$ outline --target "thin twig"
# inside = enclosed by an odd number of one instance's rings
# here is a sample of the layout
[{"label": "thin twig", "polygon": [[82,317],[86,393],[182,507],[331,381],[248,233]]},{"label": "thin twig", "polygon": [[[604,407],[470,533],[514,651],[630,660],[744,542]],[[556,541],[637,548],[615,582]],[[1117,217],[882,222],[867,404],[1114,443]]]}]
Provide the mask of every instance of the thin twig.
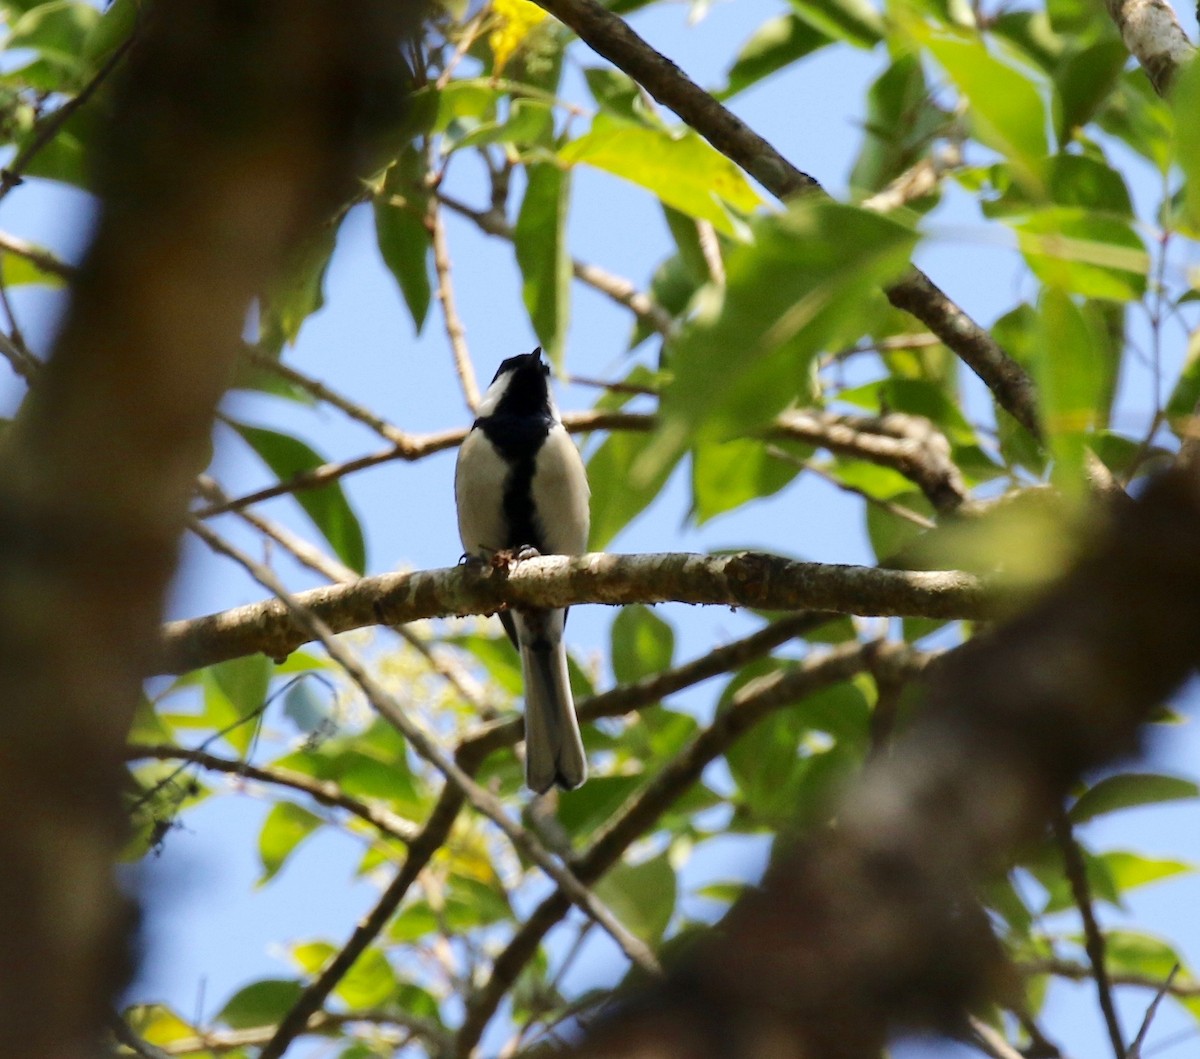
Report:
[{"label": "thin twig", "polygon": [[369,409],[336,392],[323,383],[282,362],[279,358],[268,355],[253,347],[247,345],[243,350],[243,357],[255,367],[279,376],[294,384],[318,400],[331,405],[352,419],[363,424],[394,445],[404,445],[409,438],[406,433],[383,419]]},{"label": "thin twig", "polygon": [[259,766],[243,761],[222,758],[204,751],[167,744],[131,743],[126,752],[126,760],[154,759],[163,761],[178,760],[193,763],[211,771],[224,773],[278,787],[284,787],[308,795],[322,805],[342,809],[370,824],[381,832],[406,844],[412,842],[419,830],[416,825],[388,810],[348,795],[335,783],[273,766]]},{"label": "thin twig", "polygon": [[[671,316],[628,279],[610,272],[596,265],[572,259],[572,270],[574,277],[628,309],[644,324],[664,336],[671,333],[674,322]],[[482,211],[476,210],[438,189],[436,193],[439,200],[447,209],[471,220],[484,232],[511,241],[514,237],[513,230],[501,213],[495,210]]]},{"label": "thin twig", "polygon": [[[596,921],[614,940],[630,960],[654,976],[660,973],[659,963],[645,944],[629,932],[571,871],[558,863],[526,829],[511,820],[501,800],[482,788],[407,715],[320,618],[298,601],[269,569],[248,556],[193,519],[192,529],[215,551],[234,560],[278,598],[298,622],[306,626],[312,636],[320,641],[328,654],[360,688],[374,709],[400,732],[419,755],[437,769],[476,810],[496,824],[520,853],[538,865],[585,914]],[[263,1050],[260,1059],[278,1059],[314,1009],[301,1011],[299,1003],[280,1025],[278,1032]],[[327,993],[320,997],[308,998],[322,1003]]]},{"label": "thin twig", "polygon": [[1106,942],[1095,916],[1082,850],[1074,836],[1072,824],[1065,810],[1060,807],[1054,814],[1053,824],[1055,837],[1063,856],[1066,875],[1071,887],[1073,897],[1084,927],[1085,947],[1091,965],[1098,996],[1115,1059],[1126,1059],[1126,1051],[1112,992],[1112,985],[1106,965]]},{"label": "thin twig", "polygon": [[[1183,999],[1200,998],[1200,982],[1193,979],[1181,982],[1177,976],[1168,983],[1159,976],[1123,971],[1109,972],[1109,981],[1115,985],[1131,986],[1158,991],[1164,988],[1169,995]],[[1075,981],[1083,981],[1095,978],[1091,967],[1081,962],[1056,958],[1017,961],[1016,967],[1024,976],[1041,975],[1051,975]]]},{"label": "thin twig", "polygon": [[968,1021],[974,1041],[991,1059],[1025,1059],[1021,1052],[1014,1047],[999,1033],[992,1027],[974,1015],[970,1015]]},{"label": "thin twig", "polygon": [[164,1059],[171,1054],[145,1040],[118,1014],[114,1012],[109,1020],[109,1028],[117,1042],[130,1050],[139,1059]]},{"label": "thin twig", "polygon": [[455,369],[469,410],[473,415],[479,405],[480,393],[473,365],[465,338],[465,330],[458,312],[453,288],[449,250],[444,223],[436,198],[430,197],[427,220],[430,233],[435,271],[437,278],[437,297],[442,310],[445,329],[451,348]]},{"label": "thin twig", "polygon": [[1147,1036],[1162,999],[1168,994],[1172,983],[1180,970],[1180,966],[1177,962],[1172,968],[1164,982],[1151,1001],[1146,1011],[1138,1031],[1128,1050],[1129,1059],[1140,1059]]},{"label": "thin twig", "polygon": [[63,261],[47,250],[8,233],[0,232],[0,251],[28,260],[41,272],[69,281],[74,279],[76,275],[75,267]]},{"label": "thin twig", "polygon": [[[793,704],[807,695],[852,676],[877,663],[905,670],[916,677],[933,657],[900,645],[847,643],[785,671],[777,672],[750,682],[735,694],[729,708],[698,734],[644,786],[637,790],[595,835],[588,849],[571,862],[577,877],[591,883],[613,866],[633,842],[646,833],[664,811],[691,788],[711,761],[723,754],[749,729],[777,710]],[[543,937],[568,911],[571,903],[558,891],[543,900],[497,957],[492,972],[477,995],[468,1001],[466,1015],[456,1038],[456,1056],[469,1056],[507,991],[537,949]]]},{"label": "thin twig", "polygon": [[88,101],[122,61],[135,43],[138,30],[136,25],[133,31],[114,51],[78,94],[65,102],[41,121],[35,129],[34,134],[9,165],[0,170],[0,200],[22,182],[23,175],[36,156],[55,138],[72,115]]}]

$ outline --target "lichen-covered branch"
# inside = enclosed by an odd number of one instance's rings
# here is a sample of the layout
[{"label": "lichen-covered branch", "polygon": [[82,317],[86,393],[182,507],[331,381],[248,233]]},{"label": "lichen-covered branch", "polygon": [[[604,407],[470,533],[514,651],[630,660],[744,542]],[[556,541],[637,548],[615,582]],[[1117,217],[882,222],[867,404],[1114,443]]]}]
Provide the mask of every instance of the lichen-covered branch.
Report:
[{"label": "lichen-covered branch", "polygon": [[[481,568],[468,566],[410,573],[390,573],[296,594],[297,601],[335,633],[375,625],[397,625],[424,618],[493,613],[508,606],[529,605],[553,607],[590,603],[617,605],[675,602],[783,610],[812,610],[865,615],[912,616],[952,619],[977,619],[996,613],[996,601],[979,578],[958,571],[908,571],[794,561],[763,553],[747,552],[725,556],[673,553],[634,555],[592,554],[576,557],[550,556]],[[281,601],[273,599],[194,619],[171,622],[164,627],[158,671],[178,672],[259,652],[280,660],[314,637]]]},{"label": "lichen-covered branch", "polygon": [[1127,48],[1145,71],[1156,91],[1161,95],[1166,94],[1178,70],[1192,59],[1196,51],[1183,29],[1173,8],[1166,0],[1106,0],[1107,9],[1118,29]]}]

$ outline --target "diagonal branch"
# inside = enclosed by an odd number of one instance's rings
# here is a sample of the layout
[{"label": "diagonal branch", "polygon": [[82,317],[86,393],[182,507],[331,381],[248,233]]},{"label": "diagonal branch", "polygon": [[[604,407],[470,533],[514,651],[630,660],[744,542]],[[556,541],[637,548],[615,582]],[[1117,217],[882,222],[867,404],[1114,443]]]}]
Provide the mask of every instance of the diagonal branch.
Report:
[{"label": "diagonal branch", "polygon": [[[973,619],[995,615],[998,604],[994,591],[974,575],[956,571],[911,571],[793,561],[760,552],[717,556],[677,554],[550,556],[486,568],[460,567],[410,573],[389,573],[296,594],[296,604],[334,633],[380,624],[397,625],[423,618],[492,613],[516,605],[557,607],[587,603],[614,604],[678,602],[789,611],[811,610],[862,615]],[[311,622],[283,602],[273,599],[194,619],[170,622],[164,628],[158,671],[178,672],[258,652],[280,660],[315,636]],[[202,524],[193,522],[196,533],[206,533]]]},{"label": "diagonal branch", "polygon": [[[592,884],[615,864],[629,846],[648,831],[663,812],[697,782],[707,765],[723,754],[747,731],[777,710],[794,704],[804,697],[876,665],[885,666],[893,674],[919,675],[929,661],[929,655],[898,645],[848,643],[787,670],[774,673],[750,683],[736,693],[728,709],[689,742],[672,761],[627,800],[611,821],[598,832],[587,851],[571,862],[577,878]],[[484,986],[468,1004],[466,1017],[456,1039],[457,1056],[468,1056],[505,995],[548,931],[568,912],[571,903],[557,890],[537,907],[496,960]]]},{"label": "diagonal branch", "polygon": [[[399,731],[416,753],[436,768],[473,808],[492,821],[520,853],[544,871],[570,900],[607,932],[632,962],[656,977],[661,971],[655,957],[641,940],[631,934],[571,871],[559,863],[529,831],[511,819],[499,798],[479,786],[455,761],[448,757],[431,737],[402,710],[392,697],[338,639],[327,625],[285,588],[273,572],[221,539],[208,528],[193,520],[191,528],[210,548],[233,559],[262,584],[276,594],[278,600],[314,639],[319,640],[329,655],[359,687],[375,711]],[[341,977],[327,979],[328,966],[317,981],[326,986],[324,993],[310,987],[282,1021],[275,1035],[260,1053],[260,1059],[278,1059]],[[403,870],[389,890],[397,886],[404,875]],[[344,951],[329,966],[340,965]],[[345,963],[342,974],[351,964]]]},{"label": "diagonal branch", "polygon": [[[605,57],[780,199],[821,191],[818,181],[795,167],[769,143],[685,75],[675,64],[651,47],[620,18],[593,0],[537,0],[538,4],[576,32],[596,52]],[[1034,386],[1022,367],[1009,357],[991,336],[954,304],[921,270],[915,269],[885,291],[894,305],[921,320],[983,380],[1001,406],[1036,437],[1041,437]]]}]

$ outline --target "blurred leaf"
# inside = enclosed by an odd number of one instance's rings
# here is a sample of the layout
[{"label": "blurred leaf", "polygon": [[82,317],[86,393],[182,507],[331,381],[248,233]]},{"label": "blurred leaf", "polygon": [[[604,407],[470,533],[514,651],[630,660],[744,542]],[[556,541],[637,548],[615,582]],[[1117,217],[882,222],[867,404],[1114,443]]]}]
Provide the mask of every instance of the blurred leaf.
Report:
[{"label": "blurred leaf", "polygon": [[1060,147],[1066,145],[1092,118],[1116,86],[1129,56],[1127,46],[1115,35],[1067,55],[1054,73],[1057,137]]},{"label": "blurred leaf", "polygon": [[1097,158],[1082,155],[1060,154],[1052,160],[1050,174],[1050,190],[1052,201],[1061,206],[1088,209],[1131,219],[1133,215],[1132,201],[1123,176],[1113,168]]},{"label": "blurred leaf", "polygon": [[975,134],[981,142],[995,150],[1011,163],[1022,184],[1034,190],[1042,187],[1047,152],[1045,105],[1036,86],[1028,76],[992,55],[978,38],[957,38],[930,33],[923,42],[970,103],[969,116]]},{"label": "blurred leaf", "polygon": [[743,45],[728,73],[726,87],[716,94],[716,98],[724,100],[832,42],[831,37],[796,14],[786,14],[768,19]]},{"label": "blurred leaf", "polygon": [[814,28],[833,40],[840,40],[859,48],[870,49],[882,39],[884,26],[880,12],[867,0],[790,0],[791,7]]},{"label": "blurred leaf", "polygon": [[644,481],[632,479],[629,472],[654,443],[654,435],[634,432],[612,431],[588,461],[588,476],[591,487],[591,516],[589,551],[603,551],[621,531],[656,499],[683,453],[656,466],[654,474]]},{"label": "blurred leaf", "polygon": [[723,440],[698,439],[692,451],[692,476],[693,514],[699,524],[751,501],[773,495],[795,478],[800,469],[798,465],[771,455],[763,441],[755,439],[732,438]]},{"label": "blurred leaf", "polygon": [[529,0],[493,0],[494,28],[490,31],[488,40],[494,56],[493,71],[498,76],[513,55],[531,33],[546,17],[546,12]]},{"label": "blurred leaf", "polygon": [[412,943],[438,931],[441,927],[438,918],[426,900],[420,900],[404,906],[392,921],[387,932],[388,938],[397,942]]},{"label": "blurred leaf", "polygon": [[[395,975],[384,954],[377,948],[368,948],[355,962],[333,991],[352,1010],[362,1010],[382,1005],[395,993],[397,986]],[[306,972],[314,974],[324,967],[337,950],[327,942],[310,942],[293,945],[292,955]]]},{"label": "blurred leaf", "polygon": [[570,290],[572,267],[566,241],[566,228],[569,198],[569,174],[549,162],[526,166],[527,186],[513,234],[516,256],[523,278],[523,297],[532,324],[541,344],[556,367],[562,367],[565,338],[569,320]]},{"label": "blurred leaf", "polygon": [[284,697],[283,708],[284,715],[289,718],[301,733],[310,733],[320,730],[330,719],[330,708],[326,701],[316,693],[309,681],[300,680],[289,688]]},{"label": "blurred leaf", "polygon": [[927,154],[934,137],[944,130],[950,118],[934,102],[927,86],[921,62],[915,53],[906,53],[897,57],[872,84],[868,91],[866,128],[862,146],[849,178],[850,186],[857,192],[868,194],[880,190]]},{"label": "blurred leaf", "polygon": [[260,653],[233,659],[210,666],[208,671],[236,709],[239,716],[248,716],[261,708],[266,698],[273,670],[272,662]]},{"label": "blurred leaf", "polygon": [[489,884],[479,880],[457,874],[451,876],[445,897],[445,907],[444,911],[446,928],[453,934],[462,935],[469,931],[513,919],[513,912],[503,888],[496,882]]},{"label": "blurred leaf", "polygon": [[1169,425],[1174,433],[1181,438],[1188,436],[1197,405],[1200,401],[1200,331],[1193,331],[1188,340],[1187,356],[1179,377],[1166,404],[1165,410]]},{"label": "blurred leaf", "polygon": [[589,778],[586,784],[576,790],[561,795],[557,814],[559,822],[571,837],[577,841],[587,836],[611,819],[632,792],[644,782],[641,775],[600,775]]},{"label": "blurred leaf", "polygon": [[[921,538],[926,531],[922,526],[911,520],[875,504],[866,504],[864,508],[867,533],[876,559],[880,562],[893,561]],[[895,497],[892,502],[915,513],[929,518],[933,513],[925,497],[914,489]]]},{"label": "blurred leaf", "polygon": [[[1134,69],[1124,73],[1117,90],[1097,117],[1100,127],[1149,160],[1163,175],[1167,172],[1176,149],[1176,130],[1170,107],[1156,93],[1142,70]],[[1198,89],[1193,82],[1181,92],[1181,85],[1176,82],[1173,98],[1176,113],[1182,116],[1183,139],[1189,143],[1195,132],[1190,116],[1196,112],[1191,104]],[[1178,148],[1192,157],[1196,152],[1181,141]],[[1194,189],[1195,181],[1188,181]]]},{"label": "blurred leaf", "polygon": [[611,658],[614,675],[619,683],[628,684],[670,668],[674,647],[674,630],[648,606],[633,605],[620,608],[612,624]]},{"label": "blurred leaf", "polygon": [[1200,110],[1200,69],[1190,62],[1181,69],[1174,82],[1171,94],[1171,104],[1175,118],[1175,145],[1178,162],[1185,176],[1183,191],[1188,215],[1193,230],[1200,226],[1200,132],[1194,117]]},{"label": "blurred leaf", "polygon": [[36,52],[55,73],[57,83],[40,85],[49,89],[80,88],[92,70],[84,57],[84,42],[102,16],[95,7],[80,0],[53,0],[30,8],[10,23],[9,32],[5,45],[6,51],[15,52],[28,48]]},{"label": "blurred leaf", "polygon": [[1019,246],[1034,273],[1045,283],[1086,297],[1126,301],[1140,299],[1145,293],[1150,259],[1142,241],[1129,222],[1119,218],[1066,207],[1051,207],[1038,212],[1015,226]]},{"label": "blurred leaf", "polygon": [[1079,824],[1109,813],[1128,808],[1194,798],[1200,795],[1200,786],[1190,780],[1158,774],[1122,773],[1102,779],[1082,794],[1070,809],[1069,817],[1074,823]]},{"label": "blurred leaf", "polygon": [[1101,394],[1107,389],[1100,341],[1076,304],[1058,288],[1046,287],[1043,294],[1040,307],[1041,329],[1041,348],[1034,368],[1042,404],[1044,421],[1056,459],[1056,480],[1061,487],[1076,493],[1083,488],[1083,438],[1099,424]]},{"label": "blurred leaf", "polygon": [[760,204],[760,199],[739,169],[693,131],[674,133],[617,118],[604,112],[596,116],[590,132],[564,146],[559,153],[560,161],[569,166],[585,163],[637,184],[659,197],[661,201],[689,215],[712,223],[717,230],[729,235],[736,234],[736,228],[723,203],[747,214]]},{"label": "blurred leaf", "polygon": [[[53,272],[44,270],[33,260],[27,257],[0,250],[0,285],[6,288],[27,284],[58,288],[63,287],[65,282],[61,276]],[[38,246],[30,244],[31,250],[37,253],[48,253]]]},{"label": "blurred leaf", "polygon": [[663,473],[697,437],[724,440],[760,428],[792,401],[811,399],[813,359],[821,349],[851,344],[870,323],[863,306],[870,307],[879,287],[892,280],[907,267],[917,236],[893,220],[857,208],[813,199],[792,204],[786,213],[755,218],[753,244],[733,246],[726,259],[726,288],[706,287],[698,299],[696,313],[669,343],[669,366],[675,377],[661,398],[661,425],[650,446],[633,467],[632,484],[635,490]]},{"label": "blurred leaf", "polygon": [[216,1018],[234,1030],[277,1025],[303,992],[303,983],[293,979],[264,979],[252,983],[238,990],[226,1003]]},{"label": "blurred leaf", "polygon": [[145,0],[111,0],[103,14],[90,29],[83,43],[81,54],[90,68],[95,69],[109,57],[132,33],[137,25]]},{"label": "blurred leaf", "polygon": [[427,315],[431,297],[431,283],[429,269],[431,237],[424,220],[421,202],[393,203],[385,185],[385,193],[373,199],[373,205],[377,242],[383,260],[395,279],[413,320],[416,330],[419,334]]},{"label": "blurred leaf", "polygon": [[489,676],[505,691],[513,695],[519,695],[522,690],[522,681],[520,661],[516,651],[506,635],[475,633],[449,638],[449,642],[455,643],[470,653],[484,668]]},{"label": "blurred leaf", "polygon": [[654,947],[662,940],[674,912],[677,893],[677,879],[666,852],[635,865],[623,861],[601,879],[593,888],[598,898],[612,910],[619,921],[638,937]]},{"label": "blurred leaf", "polygon": [[624,73],[610,67],[585,67],[583,71],[588,88],[597,104],[602,110],[624,119],[657,125],[662,123],[645,105],[641,88]]},{"label": "blurred leaf", "polygon": [[283,272],[273,283],[261,301],[259,344],[267,351],[277,355],[285,344],[294,343],[305,320],[324,305],[323,282],[335,244],[337,231],[333,223],[318,227],[292,254]]},{"label": "blurred leaf", "polygon": [[[334,481],[317,488],[297,491],[295,497],[342,562],[360,574],[365,570],[365,545],[360,525],[348,502],[339,482]],[[324,465],[327,461],[304,442],[287,434],[230,421],[234,428],[263,460],[280,481],[285,481],[297,475]]]},{"label": "blurred leaf", "polygon": [[260,886],[271,880],[278,872],[299,844],[324,823],[321,819],[302,807],[290,802],[278,802],[271,809],[262,827],[259,838],[259,856],[263,871],[256,884]]},{"label": "blurred leaf", "polygon": [[126,1013],[126,1019],[135,1032],[150,1044],[164,1046],[183,1039],[194,1038],[197,1034],[197,1030],[165,1005],[156,1004],[136,1005]]}]

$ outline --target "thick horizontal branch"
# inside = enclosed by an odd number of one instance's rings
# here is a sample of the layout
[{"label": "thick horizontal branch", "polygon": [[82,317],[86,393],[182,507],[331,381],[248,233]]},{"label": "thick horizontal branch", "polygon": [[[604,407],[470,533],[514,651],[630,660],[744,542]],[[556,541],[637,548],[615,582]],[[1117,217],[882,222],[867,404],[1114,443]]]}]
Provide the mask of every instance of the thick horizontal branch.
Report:
[{"label": "thick horizontal branch", "polygon": [[[337,633],[374,625],[398,625],[421,619],[493,613],[510,606],[557,607],[587,603],[617,605],[675,602],[779,610],[816,610],[857,615],[973,619],[995,614],[995,599],[978,577],[957,571],[907,571],[794,561],[763,553],[745,552],[727,556],[669,553],[634,555],[591,554],[577,557],[552,556],[484,568],[464,566],[411,573],[393,573],[364,578],[352,584],[323,587],[296,595],[297,601]],[[280,601],[273,599],[194,619],[172,622],[165,625],[158,672],[179,672],[259,652],[280,660],[313,637]]]}]

